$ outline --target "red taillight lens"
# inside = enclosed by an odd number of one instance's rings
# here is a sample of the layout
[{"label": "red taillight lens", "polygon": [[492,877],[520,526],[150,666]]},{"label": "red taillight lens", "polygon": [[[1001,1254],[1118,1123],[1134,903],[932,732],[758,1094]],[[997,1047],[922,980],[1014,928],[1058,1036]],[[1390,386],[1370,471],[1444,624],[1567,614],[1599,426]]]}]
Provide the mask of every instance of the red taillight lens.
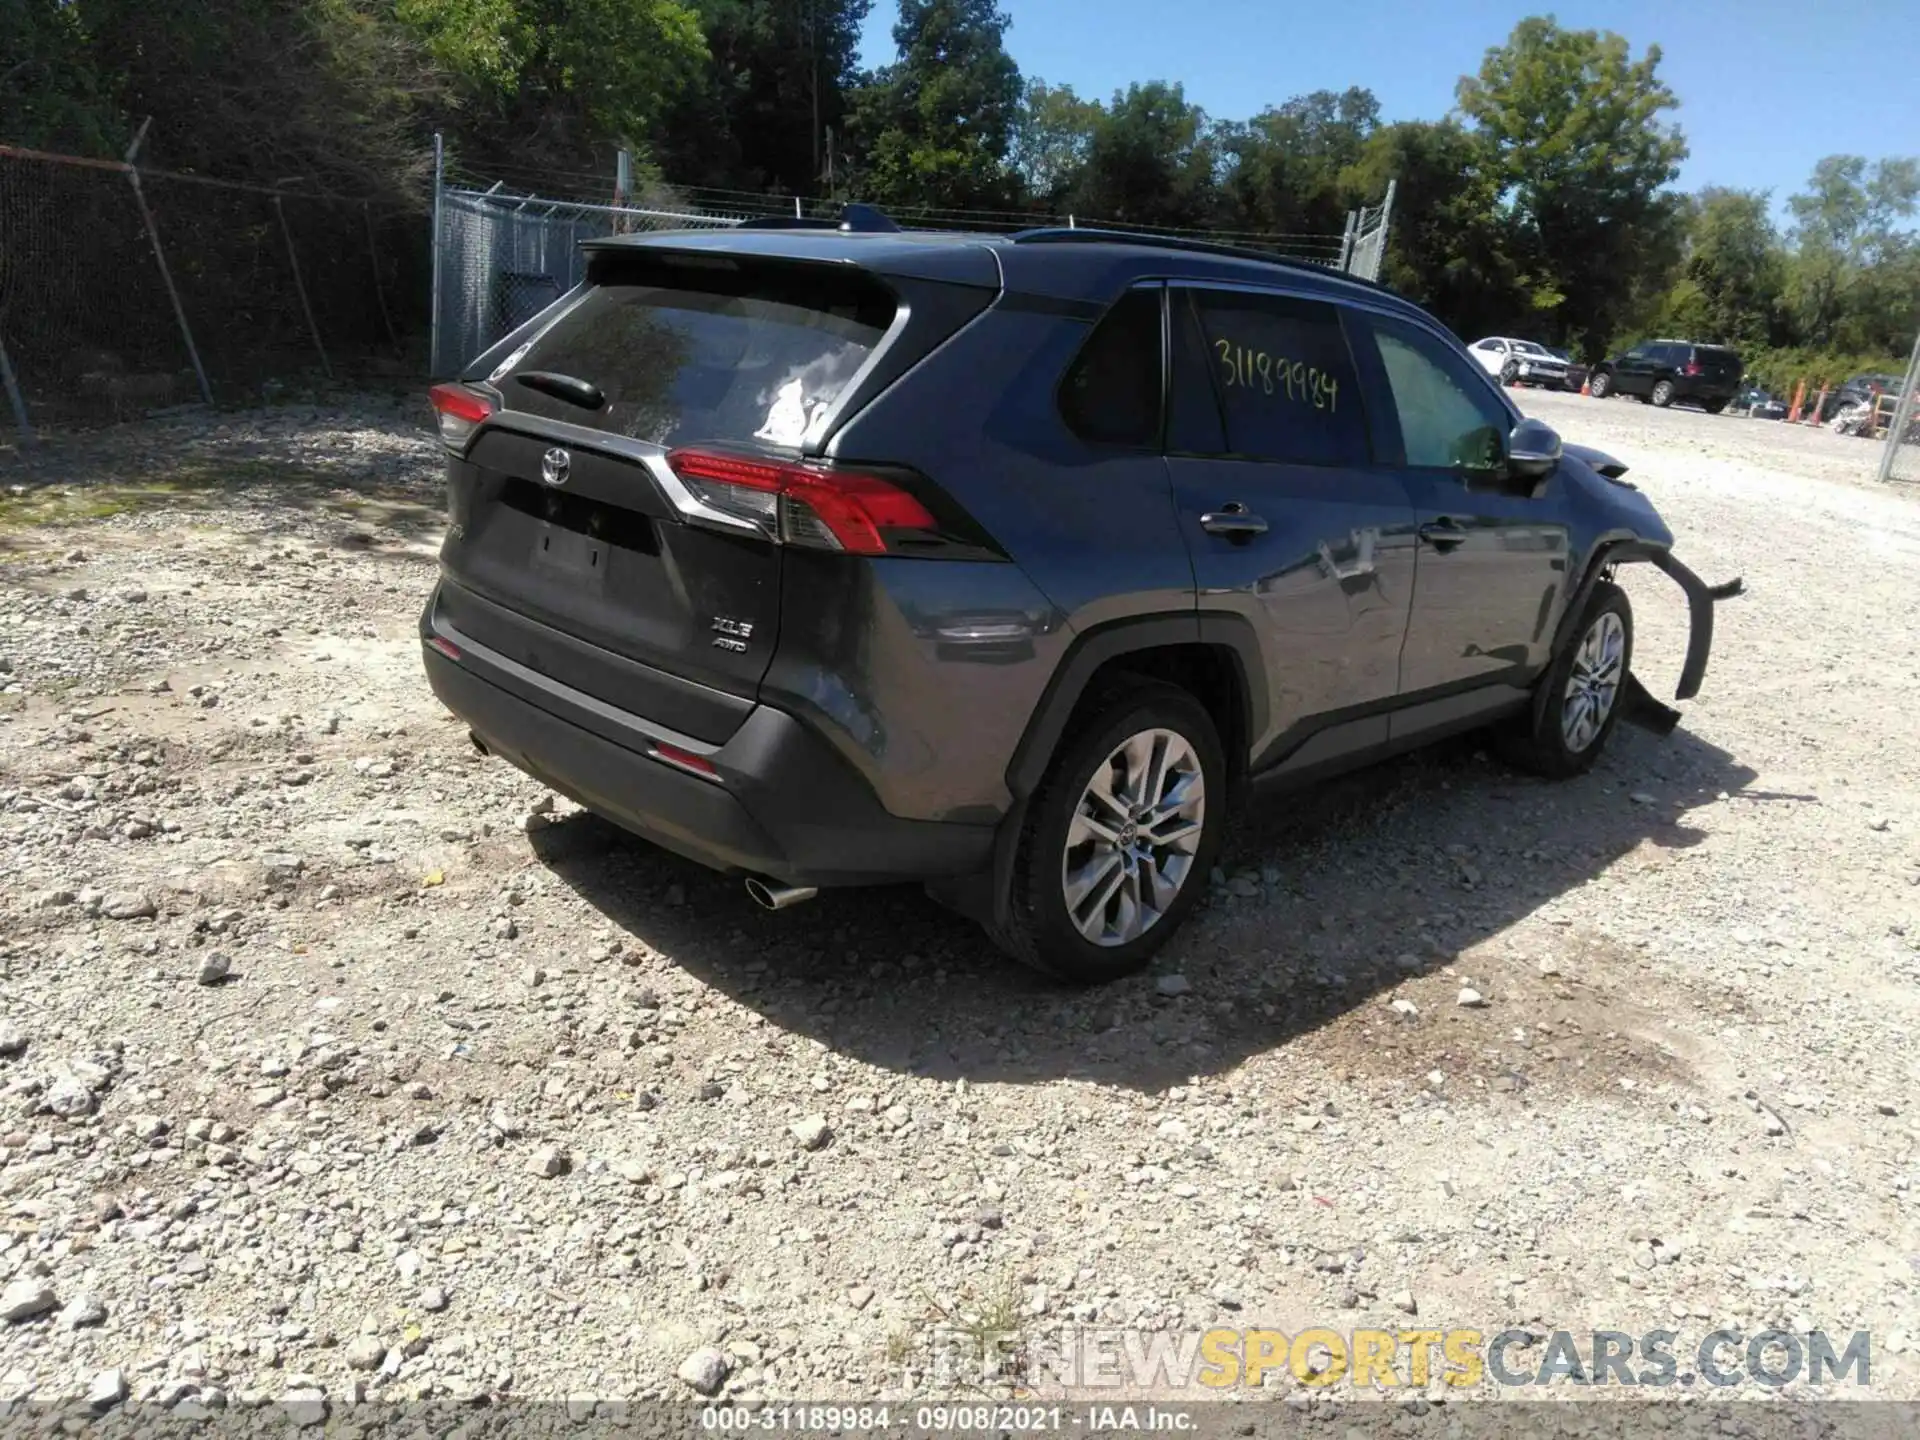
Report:
[{"label": "red taillight lens", "polygon": [[463,452],[475,429],[494,412],[494,405],[487,397],[463,385],[449,383],[434,386],[429,393],[443,443],[457,453]]},{"label": "red taillight lens", "polygon": [[1682,373],[1687,376],[1692,377],[1696,377],[1702,374],[1702,367],[1696,362],[1689,362],[1683,369]]},{"label": "red taillight lens", "polygon": [[459,661],[462,657],[460,650],[451,642],[440,636],[432,636],[427,640],[428,645],[452,660]]},{"label": "red taillight lens", "polygon": [[938,523],[918,498],[894,482],[874,474],[790,462],[763,460],[704,451],[680,450],[669,455],[669,463],[679,476],[700,490],[709,503],[762,525],[770,535],[786,543],[862,555],[882,555],[890,552],[889,532],[935,530]]}]

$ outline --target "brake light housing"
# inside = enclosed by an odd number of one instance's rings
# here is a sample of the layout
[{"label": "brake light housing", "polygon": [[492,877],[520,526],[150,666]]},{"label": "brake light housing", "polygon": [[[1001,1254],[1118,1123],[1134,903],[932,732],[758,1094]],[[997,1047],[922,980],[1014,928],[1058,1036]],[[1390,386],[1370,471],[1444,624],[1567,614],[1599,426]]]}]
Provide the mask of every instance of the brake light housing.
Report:
[{"label": "brake light housing", "polygon": [[1703,373],[1701,365],[1696,361],[1690,361],[1683,368],[1682,373],[1687,376],[1692,377],[1697,377]]},{"label": "brake light housing", "polygon": [[434,410],[441,440],[448,450],[463,455],[475,431],[495,412],[496,406],[489,397],[466,385],[453,383],[435,385],[429,392],[429,399]]},{"label": "brake light housing", "polygon": [[755,524],[770,538],[782,544],[866,556],[896,554],[903,544],[931,537],[943,528],[920,498],[894,478],[870,470],[811,461],[791,461],[684,448],[668,454],[668,465],[712,507]]}]

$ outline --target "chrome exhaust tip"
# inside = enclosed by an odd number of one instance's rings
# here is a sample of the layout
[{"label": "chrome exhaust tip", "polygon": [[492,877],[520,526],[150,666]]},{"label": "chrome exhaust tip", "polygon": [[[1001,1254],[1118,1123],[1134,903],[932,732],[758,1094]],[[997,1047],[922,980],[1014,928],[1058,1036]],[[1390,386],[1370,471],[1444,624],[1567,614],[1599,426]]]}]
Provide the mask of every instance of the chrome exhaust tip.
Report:
[{"label": "chrome exhaust tip", "polygon": [[745,881],[745,887],[751,899],[766,910],[779,911],[815,898],[818,892],[815,887],[786,886],[774,881],[757,877],[748,877]]}]

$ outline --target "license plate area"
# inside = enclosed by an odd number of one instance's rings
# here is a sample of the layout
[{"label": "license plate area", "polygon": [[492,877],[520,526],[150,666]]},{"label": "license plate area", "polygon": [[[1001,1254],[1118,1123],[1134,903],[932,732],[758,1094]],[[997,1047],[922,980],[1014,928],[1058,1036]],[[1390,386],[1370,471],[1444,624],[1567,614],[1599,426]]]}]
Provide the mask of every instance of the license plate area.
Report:
[{"label": "license plate area", "polygon": [[578,588],[597,593],[605,589],[610,549],[603,541],[546,523],[534,535],[530,560],[535,569],[566,578]]}]

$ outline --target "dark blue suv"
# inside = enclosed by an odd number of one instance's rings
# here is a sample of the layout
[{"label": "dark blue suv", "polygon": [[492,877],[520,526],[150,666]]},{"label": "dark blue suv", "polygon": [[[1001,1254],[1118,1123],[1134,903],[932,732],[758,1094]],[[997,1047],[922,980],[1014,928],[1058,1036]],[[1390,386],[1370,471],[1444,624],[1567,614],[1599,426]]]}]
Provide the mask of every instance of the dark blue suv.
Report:
[{"label": "dark blue suv", "polygon": [[449,463],[450,526],[422,628],[428,680],[481,746],[627,829],[707,865],[743,875],[757,901],[779,909],[829,886],[913,880],[980,921],[1015,956],[1063,978],[1099,980],[1142,967],[1205,891],[1231,807],[1263,780],[1304,781],[1472,727],[1491,726],[1515,761],[1551,776],[1584,771],[1623,715],[1667,731],[1678,718],[1631,678],[1632,616],[1612,568],[1650,560],[1688,591],[1694,626],[1678,697],[1698,691],[1718,597],[1670,556],[1671,533],[1616,463],[1522,417],[1443,326],[1390,292],[1322,270],[1219,247],[1068,229],[995,237],[901,232],[870,212],[827,231],[791,225],[609,239],[592,247],[586,282],[433,392]]}]

